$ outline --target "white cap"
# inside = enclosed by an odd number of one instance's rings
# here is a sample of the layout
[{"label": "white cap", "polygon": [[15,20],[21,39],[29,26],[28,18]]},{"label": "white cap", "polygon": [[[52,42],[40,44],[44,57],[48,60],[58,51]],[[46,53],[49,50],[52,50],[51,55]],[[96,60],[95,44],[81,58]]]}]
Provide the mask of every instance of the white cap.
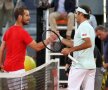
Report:
[{"label": "white cap", "polygon": [[89,14],[82,8],[78,7],[76,10],[76,12],[80,12],[84,14]]}]

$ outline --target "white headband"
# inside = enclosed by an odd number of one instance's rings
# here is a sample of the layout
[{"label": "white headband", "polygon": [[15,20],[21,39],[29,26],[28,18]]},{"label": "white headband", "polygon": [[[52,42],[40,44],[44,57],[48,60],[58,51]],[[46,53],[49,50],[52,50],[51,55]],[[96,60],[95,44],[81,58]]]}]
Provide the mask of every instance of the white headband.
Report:
[{"label": "white headband", "polygon": [[79,7],[76,9],[76,12],[78,12],[78,11],[84,14],[88,14],[85,10]]}]

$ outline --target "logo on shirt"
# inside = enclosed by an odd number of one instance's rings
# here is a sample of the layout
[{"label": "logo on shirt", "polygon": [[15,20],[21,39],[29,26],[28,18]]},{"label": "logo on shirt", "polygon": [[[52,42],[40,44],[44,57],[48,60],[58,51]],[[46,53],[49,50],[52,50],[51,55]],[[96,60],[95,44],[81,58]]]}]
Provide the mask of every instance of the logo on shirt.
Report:
[{"label": "logo on shirt", "polygon": [[82,34],[82,36],[87,36],[87,34]]}]

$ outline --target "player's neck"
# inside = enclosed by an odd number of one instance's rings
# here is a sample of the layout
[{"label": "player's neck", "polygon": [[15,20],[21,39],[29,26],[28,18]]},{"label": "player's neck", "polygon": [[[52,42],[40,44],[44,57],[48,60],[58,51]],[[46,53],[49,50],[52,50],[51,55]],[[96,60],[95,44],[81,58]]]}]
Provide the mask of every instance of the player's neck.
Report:
[{"label": "player's neck", "polygon": [[23,27],[23,24],[20,22],[16,21],[15,24],[16,26],[20,26]]},{"label": "player's neck", "polygon": [[80,23],[81,23],[87,20],[88,19],[83,18],[85,19],[81,19]]}]

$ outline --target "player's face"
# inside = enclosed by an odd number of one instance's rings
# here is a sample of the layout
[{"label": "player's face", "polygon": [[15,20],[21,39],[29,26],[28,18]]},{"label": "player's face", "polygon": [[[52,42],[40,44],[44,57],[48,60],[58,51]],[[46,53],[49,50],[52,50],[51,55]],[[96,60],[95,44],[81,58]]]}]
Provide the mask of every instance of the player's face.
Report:
[{"label": "player's face", "polygon": [[22,21],[23,25],[25,25],[29,24],[30,20],[30,14],[28,10],[24,10],[24,13],[22,17]]},{"label": "player's face", "polygon": [[107,33],[103,31],[99,30],[96,31],[96,36],[101,40],[105,40],[107,36]]},{"label": "player's face", "polygon": [[81,13],[79,12],[75,12],[75,16],[77,24],[78,23],[80,23],[80,21]]}]

